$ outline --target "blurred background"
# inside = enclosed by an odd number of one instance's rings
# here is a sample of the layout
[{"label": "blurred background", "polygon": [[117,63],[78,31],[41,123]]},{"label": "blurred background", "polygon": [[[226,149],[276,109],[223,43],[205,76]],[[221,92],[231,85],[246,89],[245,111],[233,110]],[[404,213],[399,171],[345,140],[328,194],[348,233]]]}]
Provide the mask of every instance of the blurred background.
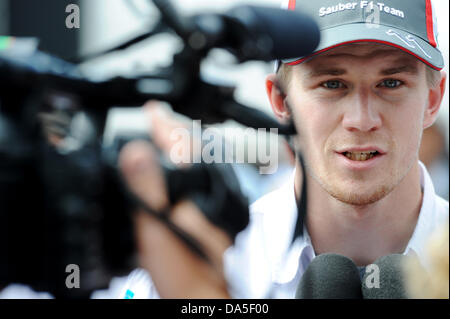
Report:
[{"label": "blurred background", "polygon": [[[145,0],[41,0],[37,1],[23,0],[0,0],[0,35],[35,37],[40,38],[40,49],[69,60],[80,56],[84,56],[110,48],[152,28],[160,16],[152,4]],[[81,65],[81,70],[92,77],[100,78],[118,75],[129,75],[170,64],[174,53],[180,48],[180,42],[173,36],[166,34],[145,41],[122,52],[95,59]],[[271,115],[270,105],[266,97],[264,81],[266,75],[273,71],[273,63],[249,62],[237,65],[231,56],[223,52],[211,52],[210,58],[206,59],[202,68],[202,73],[236,85],[236,99],[243,104],[260,109]],[[430,171],[437,193],[448,200],[449,196],[449,144],[448,93],[447,91],[438,121],[430,128],[425,131],[420,156]],[[263,137],[268,145],[271,139],[278,140],[278,169],[275,174],[265,175],[259,174],[257,165],[239,165],[237,169],[243,188],[251,202],[280,185],[292,172],[292,157],[284,140],[268,134]],[[222,12],[238,4],[249,4],[279,6],[281,0],[172,0],[182,14],[190,15],[201,12]],[[106,134],[129,127],[144,129],[140,109],[123,109],[119,106],[109,114]],[[439,41],[446,63],[445,69],[448,74],[449,30],[449,0],[435,0],[434,4],[439,22]],[[80,29],[69,29],[64,25],[67,14],[64,9],[71,3],[79,5],[81,12]],[[243,147],[250,147],[252,142],[240,139],[243,127],[235,123],[229,122],[216,126],[220,129],[233,128],[234,134],[227,134],[227,138],[230,143],[246,143]]]}]

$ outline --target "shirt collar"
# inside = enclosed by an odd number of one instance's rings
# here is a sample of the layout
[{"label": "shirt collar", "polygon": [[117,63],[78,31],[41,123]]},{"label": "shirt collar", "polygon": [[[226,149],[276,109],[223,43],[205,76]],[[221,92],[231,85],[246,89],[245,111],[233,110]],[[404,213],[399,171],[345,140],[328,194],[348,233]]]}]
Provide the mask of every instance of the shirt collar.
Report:
[{"label": "shirt collar", "polygon": [[419,162],[421,174],[420,182],[423,194],[422,204],[416,226],[412,236],[403,254],[417,254],[420,259],[424,260],[424,245],[436,226],[436,222],[440,219],[436,216],[435,201],[436,196],[433,184],[431,178],[426,169],[423,163]]},{"label": "shirt collar", "polygon": [[[423,245],[432,232],[436,224],[437,217],[435,207],[435,192],[432,181],[424,165],[419,161],[421,174],[420,181],[423,194],[422,204],[417,224],[410,240],[404,252],[406,254],[418,255],[420,259],[424,259],[424,249]],[[286,250],[286,254],[283,263],[278,266],[273,268],[272,277],[274,282],[278,284],[284,284],[290,282],[295,278],[297,274],[302,274],[315,256],[314,250],[312,244],[309,234],[304,225],[304,236],[296,239],[289,249]],[[285,199],[289,201],[288,205],[294,211],[290,213],[293,217],[288,221],[295,226],[297,215],[297,205],[294,188],[295,174],[295,170],[287,185],[291,189],[289,197]],[[292,227],[291,234],[293,233],[293,226]]]},{"label": "shirt collar", "polygon": [[[282,258],[283,262],[272,268],[273,269],[272,278],[275,283],[282,284],[292,281],[300,269],[302,274],[315,255],[310,237],[305,225],[303,227],[303,236],[296,238],[292,244],[285,251],[284,258]],[[298,215],[297,206],[297,202],[295,194],[295,187],[294,185],[296,173],[296,168],[285,187],[284,191],[288,192],[289,196],[285,198],[287,206],[292,210],[287,217],[289,223],[288,228],[284,228],[289,230],[289,238],[292,238],[294,233]]]}]

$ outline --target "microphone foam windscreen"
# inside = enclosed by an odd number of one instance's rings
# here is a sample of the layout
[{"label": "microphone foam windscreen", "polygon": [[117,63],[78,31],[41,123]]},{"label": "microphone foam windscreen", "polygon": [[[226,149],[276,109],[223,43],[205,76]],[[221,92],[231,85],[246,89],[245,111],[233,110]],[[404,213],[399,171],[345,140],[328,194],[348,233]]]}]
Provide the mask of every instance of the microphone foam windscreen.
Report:
[{"label": "microphone foam windscreen", "polygon": [[352,260],[344,256],[330,253],[331,254],[322,254],[314,258],[306,270],[301,279],[296,292],[296,299],[362,299],[360,274],[358,269]]},{"label": "microphone foam windscreen", "polygon": [[260,39],[256,41],[262,43],[261,38],[262,35],[268,35],[272,42],[272,59],[286,59],[303,57],[312,53],[319,44],[320,40],[320,30],[314,18],[301,12],[268,7],[248,6],[239,6],[229,11],[227,15],[239,21],[251,33],[253,38]]},{"label": "microphone foam windscreen", "polygon": [[362,291],[364,299],[407,299],[407,294],[404,282],[405,278],[403,265],[409,257],[401,254],[391,254],[393,255],[383,256],[378,259],[371,265],[366,268],[366,272],[362,280]]}]

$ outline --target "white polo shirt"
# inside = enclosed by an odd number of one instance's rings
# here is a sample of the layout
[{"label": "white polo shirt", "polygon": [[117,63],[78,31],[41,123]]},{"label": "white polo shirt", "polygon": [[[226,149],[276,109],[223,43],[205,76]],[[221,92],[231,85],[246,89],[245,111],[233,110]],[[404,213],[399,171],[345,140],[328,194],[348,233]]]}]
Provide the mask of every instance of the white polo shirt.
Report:
[{"label": "white polo shirt", "polygon": [[[249,227],[238,235],[234,246],[229,248],[225,254],[225,273],[230,286],[230,292],[234,298],[294,298],[301,277],[315,255],[309,236],[305,229],[304,236],[298,238],[291,244],[297,217],[297,207],[294,190],[294,173],[288,182],[281,188],[257,200],[251,207],[251,219]],[[431,179],[424,165],[419,162],[421,170],[421,183],[423,194],[423,200],[418,221],[413,234],[403,254],[415,253],[426,264],[426,254],[424,250],[424,245],[435,229],[447,221],[449,214],[448,202],[436,195]]]}]

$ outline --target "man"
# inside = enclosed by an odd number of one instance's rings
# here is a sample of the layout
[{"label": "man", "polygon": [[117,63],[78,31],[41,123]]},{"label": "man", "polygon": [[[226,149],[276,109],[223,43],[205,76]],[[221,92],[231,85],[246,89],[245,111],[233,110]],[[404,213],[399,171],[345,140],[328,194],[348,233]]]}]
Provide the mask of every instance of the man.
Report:
[{"label": "man", "polygon": [[[156,251],[158,247],[170,247],[172,253],[181,254],[185,251],[160,223],[141,213],[138,234],[146,267],[151,274],[158,291],[164,290],[163,297],[184,291],[190,296],[212,296],[293,298],[300,278],[312,259],[319,254],[333,252],[349,257],[359,266],[369,265],[379,257],[395,253],[414,254],[423,259],[423,244],[433,231],[448,218],[448,203],[435,194],[431,180],[425,168],[418,160],[418,151],[423,130],[435,122],[444,93],[446,75],[442,71],[443,59],[436,42],[435,17],[430,0],[387,0],[380,3],[369,1],[342,2],[336,1],[290,1],[287,8],[309,13],[317,18],[322,32],[322,43],[313,55],[283,62],[276,75],[268,75],[267,92],[275,115],[282,121],[293,120],[298,132],[295,142],[304,159],[306,175],[304,177],[298,161],[294,176],[284,187],[260,199],[251,207],[251,222],[248,228],[238,236],[235,245],[227,249],[229,244],[221,231],[203,222],[204,229],[178,214],[180,224],[198,237],[215,261],[209,268],[191,255],[161,261],[169,252]],[[157,168],[152,150],[134,143],[122,155],[122,165],[129,184],[150,206],[163,207],[166,196],[162,180],[147,170],[148,176],[137,174],[133,168],[153,161],[152,171]],[[294,238],[294,232],[298,217],[297,200],[305,184],[307,188],[307,209],[298,213],[305,215],[304,235]],[[187,262],[179,281],[191,274],[196,275],[194,281],[177,284],[166,265],[175,271],[174,260]],[[184,207],[200,224],[201,215],[193,205],[185,202]],[[161,193],[149,195],[149,186],[156,187],[158,179]],[[198,283],[200,288],[189,294],[189,288]],[[221,252],[225,252],[222,269]]]}]

